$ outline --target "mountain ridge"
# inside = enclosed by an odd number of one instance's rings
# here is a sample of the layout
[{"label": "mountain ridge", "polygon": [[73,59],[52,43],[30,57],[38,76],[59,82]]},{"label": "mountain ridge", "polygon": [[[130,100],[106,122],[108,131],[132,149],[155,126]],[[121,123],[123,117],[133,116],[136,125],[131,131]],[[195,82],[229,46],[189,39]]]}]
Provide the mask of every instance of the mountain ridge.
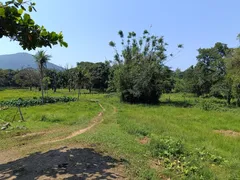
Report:
[{"label": "mountain ridge", "polygon": [[[19,52],[21,53],[9,54],[0,55],[0,69],[7,69],[18,70],[26,68],[32,68],[36,69],[38,68],[37,63],[36,63],[34,58],[31,54],[23,52]],[[56,65],[50,62],[47,62],[47,68],[49,69],[53,69],[59,71],[63,71],[64,69],[63,67]]]}]

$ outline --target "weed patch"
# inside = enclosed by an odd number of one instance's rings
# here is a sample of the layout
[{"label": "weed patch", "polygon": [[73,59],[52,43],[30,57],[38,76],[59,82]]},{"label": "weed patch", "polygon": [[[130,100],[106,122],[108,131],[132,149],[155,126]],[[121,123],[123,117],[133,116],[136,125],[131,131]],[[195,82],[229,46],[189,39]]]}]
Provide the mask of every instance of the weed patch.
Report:
[{"label": "weed patch", "polygon": [[194,177],[200,179],[204,179],[208,178],[211,173],[210,170],[205,168],[205,163],[207,162],[211,164],[220,166],[227,162],[223,157],[215,155],[209,152],[204,149],[196,149],[192,151],[187,150],[184,146],[182,142],[171,137],[166,137],[162,136],[152,135],[149,147],[149,149],[153,158],[157,158],[161,163],[158,165],[163,165],[166,170],[172,171],[179,175],[179,177],[184,178],[192,178]]}]

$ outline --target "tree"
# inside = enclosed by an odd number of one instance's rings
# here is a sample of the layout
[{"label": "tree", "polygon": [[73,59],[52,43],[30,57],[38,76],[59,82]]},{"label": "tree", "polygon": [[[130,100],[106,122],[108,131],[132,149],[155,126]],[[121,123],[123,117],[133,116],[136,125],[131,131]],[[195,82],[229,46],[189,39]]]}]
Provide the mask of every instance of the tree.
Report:
[{"label": "tree", "polygon": [[183,87],[185,87],[183,77],[183,72],[181,72],[181,70],[177,68],[175,71],[174,73],[173,71],[174,86],[174,92],[178,93],[179,92],[184,92],[185,88]]},{"label": "tree", "polygon": [[36,11],[35,7],[35,3],[29,1],[17,0],[11,0],[4,3],[0,3],[0,38],[5,37],[12,39],[10,40],[18,41],[20,46],[24,49],[30,50],[47,46],[52,47],[52,45],[60,44],[60,46],[68,47],[68,45],[63,39],[63,35],[61,32],[57,34],[56,32],[50,32],[45,29],[44,26],[40,26],[34,22],[34,21],[28,13],[26,13],[26,7],[29,12]]},{"label": "tree", "polygon": [[77,67],[78,66],[84,69],[88,72],[89,76],[89,80],[87,84],[86,83],[86,87],[89,91],[91,94],[92,88],[97,89],[100,91],[104,91],[108,88],[109,72],[110,66],[109,62],[104,62],[106,63],[100,62],[96,63],[86,62],[79,62],[81,63],[77,63]]},{"label": "tree", "polygon": [[226,69],[224,61],[225,57],[226,58],[230,51],[226,44],[224,44],[219,42],[217,43],[216,43],[214,47],[210,48],[202,48],[198,49],[199,54],[197,57],[198,62],[195,68],[195,73],[198,74],[198,79],[197,84],[199,87],[200,92],[199,93],[200,95],[207,94],[211,93],[211,87],[215,84],[221,82],[219,81],[223,81],[226,74]]},{"label": "tree", "polygon": [[46,52],[42,50],[40,51],[38,51],[34,56],[35,59],[38,65],[38,67],[40,75],[40,82],[42,97],[42,103],[44,103],[44,89],[43,84],[44,74],[44,70],[46,67],[46,63],[50,60],[51,56],[46,54]]},{"label": "tree", "polygon": [[80,97],[80,89],[89,82],[89,75],[86,69],[84,69],[78,66],[78,67],[75,68],[75,85],[78,90],[78,101]]},{"label": "tree", "polygon": [[[137,40],[135,32],[129,32],[126,40],[124,39],[124,35],[122,31],[119,31],[119,35],[122,40],[122,46],[123,50],[119,53],[116,48],[115,43],[111,41],[109,45],[114,48],[115,52],[114,60],[118,67],[115,71],[114,76],[116,86],[121,95],[121,100],[125,102],[136,103],[157,103],[161,94],[168,86],[169,81],[168,70],[169,68],[164,65],[164,61],[165,61],[167,57],[165,53],[167,44],[164,41],[163,37],[153,36],[146,30],[145,30],[142,37],[138,40]],[[179,44],[179,48],[183,47]]]},{"label": "tree", "polygon": [[235,97],[237,100],[236,105],[239,106],[240,106],[240,48],[238,48],[234,50],[231,57],[226,60],[227,68],[227,76],[228,82],[231,82],[232,88],[233,93]]},{"label": "tree", "polygon": [[59,74],[56,70],[50,69],[46,69],[45,73],[46,71],[46,76],[49,77],[50,84],[49,82],[50,86],[51,84],[51,89],[55,92],[56,92],[58,85]]},{"label": "tree", "polygon": [[194,93],[198,95],[199,97],[201,94],[201,93],[198,83],[199,78],[197,72],[196,67],[192,66],[191,66],[183,72],[184,89],[183,92]]},{"label": "tree", "polygon": [[23,87],[29,87],[31,91],[33,86],[37,86],[39,85],[38,81],[39,83],[39,75],[36,71],[36,70],[29,68],[25,68],[27,69],[23,69],[18,72],[14,77],[14,79],[16,83],[17,84]]},{"label": "tree", "polygon": [[14,78],[15,74],[19,71],[16,71],[8,69],[9,70],[4,70],[0,69],[0,87],[13,87],[17,85],[15,81],[14,82]]},{"label": "tree", "polygon": [[46,77],[48,76],[44,77],[42,83],[43,81],[43,85],[45,92],[45,93],[48,97],[48,86],[51,84],[50,77]]}]

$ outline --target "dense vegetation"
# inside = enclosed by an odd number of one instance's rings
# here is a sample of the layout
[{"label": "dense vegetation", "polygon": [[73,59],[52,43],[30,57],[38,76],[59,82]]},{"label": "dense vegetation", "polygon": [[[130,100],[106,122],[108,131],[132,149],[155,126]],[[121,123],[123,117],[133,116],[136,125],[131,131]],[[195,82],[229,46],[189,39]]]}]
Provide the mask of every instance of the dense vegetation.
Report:
[{"label": "dense vegetation", "polygon": [[[43,88],[41,88],[46,90],[51,88],[55,92],[60,88],[68,88],[69,91],[82,88],[87,89],[91,92],[93,90],[104,92],[121,92],[121,100],[133,103],[156,103],[162,93],[180,92],[187,93],[192,93],[197,96],[208,97],[216,97],[221,99],[225,99],[228,105],[233,104],[240,106],[240,70],[240,52],[239,48],[230,48],[225,44],[217,42],[214,47],[208,48],[201,48],[197,57],[197,64],[182,71],[179,68],[174,71],[164,64],[166,58],[163,38],[151,36],[145,31],[146,35],[137,42],[134,33],[127,37],[127,45],[124,45],[124,38],[123,45],[122,56],[116,50],[115,60],[97,63],[85,62],[78,62],[76,68],[67,68],[63,71],[59,71],[44,69]],[[40,88],[39,79],[39,72],[32,69],[24,69],[15,71],[11,70],[0,70],[0,87],[28,87],[32,90],[32,87]],[[145,42],[147,44],[154,44],[156,47],[141,45],[146,46],[145,50],[140,45]],[[116,44],[111,42],[112,47]],[[158,40],[161,45],[156,42]],[[150,51],[149,49],[155,49]]]}]

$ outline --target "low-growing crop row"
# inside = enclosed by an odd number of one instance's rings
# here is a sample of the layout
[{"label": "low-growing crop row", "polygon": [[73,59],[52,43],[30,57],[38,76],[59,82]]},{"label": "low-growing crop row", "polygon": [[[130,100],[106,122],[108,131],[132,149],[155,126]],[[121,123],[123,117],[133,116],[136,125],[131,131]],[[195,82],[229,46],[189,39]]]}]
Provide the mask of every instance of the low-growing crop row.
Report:
[{"label": "low-growing crop row", "polygon": [[[24,107],[31,106],[42,105],[42,99],[40,98],[27,99],[23,99],[19,98],[19,99],[10,100],[6,101],[0,101],[0,106],[4,106],[19,107]],[[77,99],[78,98],[68,97],[45,97],[44,100],[44,104],[51,104],[59,102],[67,102],[76,101]]]}]

